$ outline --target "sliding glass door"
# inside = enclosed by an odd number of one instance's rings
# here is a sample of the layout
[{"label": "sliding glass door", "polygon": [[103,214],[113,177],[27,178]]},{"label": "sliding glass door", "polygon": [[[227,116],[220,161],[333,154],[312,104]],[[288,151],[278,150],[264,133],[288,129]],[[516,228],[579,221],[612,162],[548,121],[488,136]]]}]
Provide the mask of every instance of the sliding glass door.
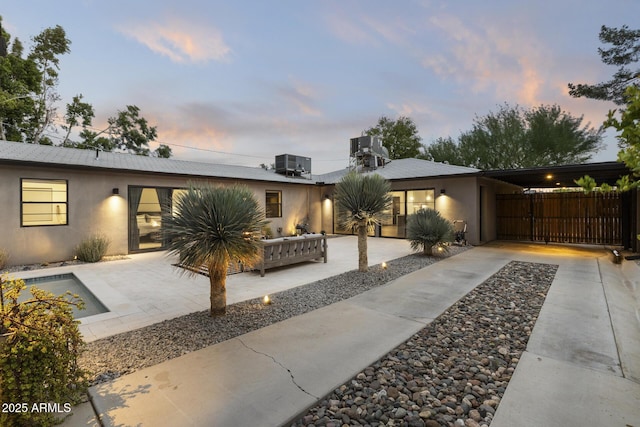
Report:
[{"label": "sliding glass door", "polygon": [[167,188],[145,187],[139,187],[131,186],[129,189],[129,251],[133,252],[164,249],[167,244],[164,238],[162,230],[163,219],[172,212],[172,207],[173,189]]}]

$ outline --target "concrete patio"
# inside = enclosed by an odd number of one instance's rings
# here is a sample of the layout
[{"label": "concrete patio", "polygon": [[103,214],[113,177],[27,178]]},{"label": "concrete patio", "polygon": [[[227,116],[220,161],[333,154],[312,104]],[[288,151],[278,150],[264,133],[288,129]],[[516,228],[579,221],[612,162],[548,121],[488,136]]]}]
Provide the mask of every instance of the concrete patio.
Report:
[{"label": "concrete patio", "polygon": [[[608,253],[600,248],[590,249],[555,246],[498,243],[473,249],[425,268],[358,296],[270,326],[91,388],[90,393],[103,425],[112,426],[182,425],[206,426],[284,425],[306,408],[418,331],[448,307],[511,260],[559,264],[559,268],[529,342],[495,416],[492,426],[568,426],[599,425],[640,426],[640,294],[640,268],[634,263],[612,264]],[[63,425],[68,426],[98,425],[90,405],[85,403]]]},{"label": "concrete patio", "polygon": [[[209,309],[209,279],[201,275],[192,276],[184,274],[183,270],[171,265],[176,263],[176,257],[168,256],[166,252],[149,252],[129,255],[127,259],[91,264],[74,265],[12,273],[15,277],[25,278],[74,273],[110,311],[105,313],[81,319],[80,329],[87,342],[198,311]],[[328,238],[328,263],[312,262],[268,270],[264,278],[256,271],[230,275],[227,279],[227,303],[231,304],[263,296],[312,282],[357,268],[357,240],[355,236]],[[408,241],[396,239],[369,239],[369,261],[372,265],[410,254],[411,250]]]}]

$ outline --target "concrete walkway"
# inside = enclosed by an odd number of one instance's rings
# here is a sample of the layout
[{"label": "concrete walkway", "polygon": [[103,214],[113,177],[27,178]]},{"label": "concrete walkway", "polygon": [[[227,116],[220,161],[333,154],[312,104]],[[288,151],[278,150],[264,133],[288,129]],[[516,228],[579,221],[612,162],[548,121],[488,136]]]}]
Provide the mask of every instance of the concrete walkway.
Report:
[{"label": "concrete walkway", "polygon": [[[591,250],[539,245],[494,244],[467,251],[358,296],[276,324],[91,388],[93,402],[104,426],[277,426],[285,424],[306,408],[414,334],[460,298],[512,260],[554,263],[560,266],[524,354],[491,426],[553,426],[612,425],[640,427],[640,339],[639,292],[640,270],[632,261],[615,266],[603,249]],[[68,426],[98,425],[88,405],[83,405],[63,425]]]}]

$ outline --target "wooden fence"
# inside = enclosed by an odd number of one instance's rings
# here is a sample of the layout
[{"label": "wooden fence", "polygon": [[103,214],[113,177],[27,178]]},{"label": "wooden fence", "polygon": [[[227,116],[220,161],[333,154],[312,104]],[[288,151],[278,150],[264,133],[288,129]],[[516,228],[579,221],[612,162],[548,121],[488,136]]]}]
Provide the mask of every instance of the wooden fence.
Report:
[{"label": "wooden fence", "polygon": [[579,192],[557,193],[505,194],[497,195],[497,238],[504,240],[527,240],[553,242],[621,245],[622,240],[622,201],[620,193],[596,193],[586,194]]}]

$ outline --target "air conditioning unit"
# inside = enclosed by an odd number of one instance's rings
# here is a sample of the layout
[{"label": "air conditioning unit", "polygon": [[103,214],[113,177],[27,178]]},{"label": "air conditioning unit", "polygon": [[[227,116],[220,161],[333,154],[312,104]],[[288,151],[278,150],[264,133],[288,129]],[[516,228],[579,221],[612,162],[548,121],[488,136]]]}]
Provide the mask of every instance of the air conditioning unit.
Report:
[{"label": "air conditioning unit", "polygon": [[350,139],[350,161],[357,170],[371,170],[385,165],[385,163],[389,161],[389,154],[387,149],[383,146],[381,137],[377,136],[370,136],[368,135]]},{"label": "air conditioning unit", "polygon": [[304,174],[311,174],[311,158],[307,157],[289,154],[284,154],[275,156],[275,172],[279,174],[290,176],[300,176]]},{"label": "air conditioning unit", "polygon": [[372,136],[368,135],[366,136],[362,136],[355,138],[350,138],[350,156],[356,156],[361,155],[367,153],[374,154],[380,156],[388,157],[388,152],[382,144],[382,139],[378,136]]}]

